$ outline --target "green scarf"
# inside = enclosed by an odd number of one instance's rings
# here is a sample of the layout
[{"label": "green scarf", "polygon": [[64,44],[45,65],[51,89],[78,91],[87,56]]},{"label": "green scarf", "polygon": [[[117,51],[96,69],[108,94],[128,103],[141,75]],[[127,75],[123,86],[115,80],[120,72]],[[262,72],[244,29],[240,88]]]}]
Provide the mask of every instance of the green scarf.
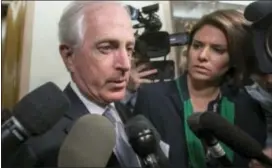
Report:
[{"label": "green scarf", "polygon": [[[183,105],[184,110],[184,123],[186,138],[187,146],[189,157],[189,162],[190,168],[206,168],[205,156],[204,149],[202,145],[201,141],[190,129],[188,124],[187,123],[187,119],[193,112],[193,107],[190,99],[184,99],[183,92],[188,92],[187,85],[187,80],[186,80],[182,82],[186,82],[186,84],[182,85],[181,86],[180,79],[175,79],[176,83],[179,93],[180,98]],[[226,97],[222,97],[222,100],[220,106],[220,112],[221,116],[228,120],[230,123],[234,124],[235,107],[233,102],[230,102]],[[223,148],[231,162],[233,162],[234,156],[234,155],[233,151],[224,144],[220,142],[220,144]]]}]

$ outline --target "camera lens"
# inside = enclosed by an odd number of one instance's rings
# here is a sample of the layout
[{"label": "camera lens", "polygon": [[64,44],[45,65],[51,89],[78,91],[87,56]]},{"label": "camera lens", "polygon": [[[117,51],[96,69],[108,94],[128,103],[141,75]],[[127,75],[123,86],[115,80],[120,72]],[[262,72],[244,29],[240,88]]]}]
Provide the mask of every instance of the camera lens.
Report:
[{"label": "camera lens", "polygon": [[272,24],[271,24],[268,29],[267,31],[265,44],[266,46],[266,50],[268,54],[268,55],[272,60]]}]

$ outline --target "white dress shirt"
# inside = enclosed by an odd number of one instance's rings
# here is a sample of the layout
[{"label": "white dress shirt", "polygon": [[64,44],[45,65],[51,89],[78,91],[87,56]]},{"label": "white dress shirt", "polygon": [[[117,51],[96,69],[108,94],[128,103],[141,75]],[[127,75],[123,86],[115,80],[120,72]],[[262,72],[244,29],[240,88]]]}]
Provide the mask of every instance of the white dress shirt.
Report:
[{"label": "white dress shirt", "polygon": [[[82,94],[76,85],[72,80],[70,83],[70,85],[71,87],[76,94],[83,103],[90,113],[93,114],[103,115],[107,108],[111,108],[114,112],[114,115],[115,119],[123,124],[122,120],[121,120],[117,111],[115,107],[114,103],[112,103],[108,106],[103,108],[103,107],[100,106],[89,100],[83,95]],[[169,157],[169,145],[166,143],[162,141],[160,141],[160,146],[164,153],[165,153],[166,157]],[[117,148],[113,149],[116,150],[116,149]]]},{"label": "white dress shirt", "polygon": [[[70,85],[72,89],[83,103],[88,110],[91,114],[95,114],[102,115],[109,109],[113,112],[111,113],[117,122],[121,123],[121,124],[123,128],[123,123],[119,116],[119,115],[115,107],[114,103],[112,103],[105,107],[104,108],[89,100],[82,94],[74,82],[71,82]],[[117,138],[117,143],[113,150],[114,153],[118,152],[117,151],[117,146],[119,147],[118,149],[121,150],[121,155],[123,152],[123,156],[125,156],[125,148],[122,148],[122,145],[119,145],[118,142],[119,142],[118,138],[121,138],[119,137],[115,137]],[[117,136],[125,136],[127,140],[126,134],[123,132],[122,134],[119,127],[115,127],[116,133]],[[124,163],[123,159],[129,160],[134,158],[133,157],[131,158],[124,157],[122,158],[118,158],[118,156],[117,156],[118,159],[121,165],[125,164]],[[140,162],[138,158],[137,157],[136,153],[132,152],[134,153],[133,156],[137,158],[136,159],[138,163],[137,165],[140,165]],[[123,165],[126,167],[128,166]]]},{"label": "white dress shirt", "polygon": [[[91,101],[86,98],[80,91],[76,85],[72,80],[70,83],[70,85],[72,89],[83,103],[87,109],[91,114],[94,114],[103,115],[103,114],[106,110],[108,107],[109,106],[105,107],[102,107]],[[122,122],[116,110],[114,103],[111,103],[110,106],[114,108],[111,109],[114,109],[114,116],[118,121]]]}]

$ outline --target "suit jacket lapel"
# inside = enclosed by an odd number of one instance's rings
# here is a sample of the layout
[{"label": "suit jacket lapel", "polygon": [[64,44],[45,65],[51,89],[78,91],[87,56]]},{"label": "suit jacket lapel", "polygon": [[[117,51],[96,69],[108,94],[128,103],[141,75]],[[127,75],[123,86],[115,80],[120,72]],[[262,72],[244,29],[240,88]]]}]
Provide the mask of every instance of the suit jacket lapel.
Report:
[{"label": "suit jacket lapel", "polygon": [[133,114],[128,107],[120,102],[115,102],[115,107],[120,117],[124,124],[125,124],[127,120],[129,120],[132,116],[133,118]]},{"label": "suit jacket lapel", "polygon": [[72,120],[71,124],[70,124],[66,127],[65,132],[68,133],[72,126],[75,121],[82,116],[88,114],[89,112],[88,110],[76,94],[72,89],[70,85],[67,85],[65,89],[64,88],[64,93],[66,94],[69,99],[71,103],[71,109],[66,112],[65,117],[70,118],[68,119]]},{"label": "suit jacket lapel", "polygon": [[[65,88],[64,92],[67,96],[69,99],[71,103],[71,107],[69,111],[65,114],[66,116],[67,117],[72,120],[75,120],[82,116],[90,113],[83,103],[72,89],[70,85],[69,85]],[[129,108],[120,102],[115,102],[115,106],[118,113],[120,117],[124,124],[125,124],[127,120],[133,116]],[[69,127],[68,129],[70,129]]]},{"label": "suit jacket lapel", "polygon": [[[72,89],[70,85],[69,85],[65,88],[64,92],[67,96],[69,99],[71,103],[71,107],[69,111],[64,115],[71,120],[71,123],[66,126],[65,130],[64,130],[66,134],[68,133],[76,120],[82,116],[90,113],[83,103],[80,99]],[[129,116],[127,115],[126,114],[126,108],[119,102],[117,103],[115,103],[116,108],[120,116],[123,121],[126,121]],[[107,167],[120,167],[119,162],[113,152],[107,165]]]},{"label": "suit jacket lapel", "polygon": [[68,111],[67,116],[74,120],[75,119],[76,119],[82,116],[83,115],[88,114],[89,112],[88,110],[83,103],[72,89],[70,85],[68,85],[64,91],[64,93],[66,93],[71,102],[72,106],[71,110]]}]

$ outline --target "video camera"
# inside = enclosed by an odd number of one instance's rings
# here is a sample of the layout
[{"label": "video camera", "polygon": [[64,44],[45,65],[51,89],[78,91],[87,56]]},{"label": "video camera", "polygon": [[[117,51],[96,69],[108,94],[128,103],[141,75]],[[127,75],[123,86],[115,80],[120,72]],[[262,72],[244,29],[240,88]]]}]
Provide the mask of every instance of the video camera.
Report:
[{"label": "video camera", "polygon": [[[141,60],[148,61],[151,63],[152,68],[156,68],[159,72],[154,76],[150,77],[153,79],[173,79],[175,75],[174,61],[170,60],[166,61],[166,56],[169,54],[171,46],[182,46],[188,44],[189,40],[189,34],[190,33],[186,32],[171,34],[165,31],[159,31],[162,27],[162,23],[159,17],[156,13],[159,9],[159,4],[155,4],[146,6],[141,9],[141,11],[127,4],[127,8],[131,16],[131,19],[140,22],[132,27],[138,30],[135,32],[136,39],[135,52],[136,57]],[[159,57],[164,57],[164,61],[149,61],[152,58],[157,58]],[[139,35],[139,28],[144,28],[143,33]],[[144,15],[148,15],[145,18]]]},{"label": "video camera", "polygon": [[254,22],[251,26],[251,31],[252,37],[253,42],[254,54],[256,58],[258,67],[257,68],[260,73],[267,74],[272,74],[272,1],[255,1],[247,6],[244,13],[245,18],[249,21]]},{"label": "video camera", "polygon": [[[136,30],[136,44],[135,49],[142,57],[153,58],[164,57],[169,54],[171,45],[172,46],[182,46],[187,44],[189,40],[189,33],[187,32],[171,34],[165,31],[160,31],[161,27],[162,27],[162,23],[159,17],[156,13],[159,9],[159,4],[155,4],[147,6],[146,6],[141,9],[141,11],[129,5],[127,5],[128,10],[131,16],[132,21],[133,20],[138,20],[136,21],[140,22],[132,27],[136,29],[144,28],[144,31],[140,36]],[[148,16],[144,18],[144,14]]]}]

